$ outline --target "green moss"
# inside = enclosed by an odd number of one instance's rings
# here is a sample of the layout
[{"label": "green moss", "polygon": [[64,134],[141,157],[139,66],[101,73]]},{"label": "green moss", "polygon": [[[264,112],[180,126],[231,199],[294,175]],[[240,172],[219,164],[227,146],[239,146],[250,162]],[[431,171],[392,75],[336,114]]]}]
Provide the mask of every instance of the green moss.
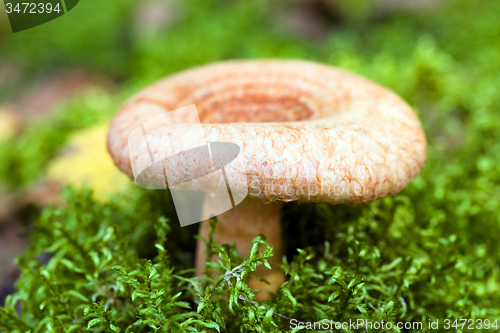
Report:
[{"label": "green moss", "polygon": [[[289,205],[285,211],[285,239],[289,240],[288,255],[282,266],[290,279],[279,289],[275,299],[263,303],[264,307],[260,308],[238,298],[253,299],[254,293],[247,285],[250,272],[272,255],[272,249],[258,237],[254,242],[255,251],[244,261],[231,246],[220,247],[210,240],[208,248],[215,247],[222,261],[210,264],[210,269],[203,278],[191,278],[194,228],[179,228],[167,192],[133,189],[106,204],[95,202],[88,192],[66,191],[67,206],[60,210],[47,209],[34,227],[31,235],[32,247],[18,261],[22,271],[18,285],[19,291],[7,300],[0,324],[7,332],[24,331],[29,327],[33,332],[56,331],[59,324],[65,331],[84,331],[88,327],[97,332],[118,331],[140,332],[155,331],[201,331],[209,327],[231,332],[241,327],[266,332],[286,329],[286,320],[269,314],[266,309],[303,321],[319,321],[326,318],[340,322],[359,319],[375,321],[422,321],[449,318],[498,318],[500,301],[497,236],[500,232],[496,215],[482,210],[475,210],[476,226],[460,222],[467,209],[459,205],[454,209],[445,210],[434,204],[435,192],[429,190],[429,196],[422,198],[423,179],[419,178],[404,194],[377,201],[365,207],[346,207],[325,205]],[[21,301],[22,315],[18,318],[14,308],[17,301]],[[315,232],[306,233],[314,220]]]},{"label": "green moss", "polygon": [[[383,21],[334,27],[330,36],[319,42],[286,35],[275,24],[272,13],[263,1],[192,1],[186,3],[182,19],[165,34],[133,41],[123,55],[130,78],[123,89],[123,96],[166,74],[202,63],[230,58],[280,57],[314,59],[352,70],[391,88],[412,104],[421,117],[429,142],[428,162],[423,172],[401,194],[360,207],[331,206],[324,204],[286,205],[283,220],[287,251],[282,267],[289,277],[274,299],[262,303],[262,308],[237,298],[241,296],[251,300],[254,292],[246,285],[253,269],[272,254],[262,239],[255,240],[261,251],[241,259],[230,246],[217,248],[223,262],[211,264],[214,277],[192,279],[196,226],[180,228],[167,193],[133,188],[105,204],[94,201],[89,193],[67,191],[67,205],[59,210],[47,209],[33,227],[30,250],[18,260],[22,271],[17,291],[0,310],[0,328],[7,332],[84,331],[104,332],[197,331],[285,331],[287,320],[273,315],[271,311],[303,321],[368,319],[374,321],[422,321],[462,318],[500,320],[500,218],[500,168],[500,82],[499,1],[457,1],[426,15],[399,14]],[[47,160],[54,154],[70,132],[110,116],[116,108],[115,102],[99,98],[97,107],[85,103],[38,126],[3,145],[0,155],[1,180],[14,187],[37,180]],[[15,304],[20,300],[23,314],[17,316]],[[85,63],[76,56],[71,61]]]}]

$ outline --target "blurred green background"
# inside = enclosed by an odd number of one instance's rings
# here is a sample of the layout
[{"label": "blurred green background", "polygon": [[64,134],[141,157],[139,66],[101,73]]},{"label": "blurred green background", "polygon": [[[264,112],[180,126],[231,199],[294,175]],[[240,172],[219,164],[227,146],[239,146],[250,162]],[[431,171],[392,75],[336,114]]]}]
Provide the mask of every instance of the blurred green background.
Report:
[{"label": "blurred green background", "polygon": [[[3,8],[0,16],[0,298],[12,292],[18,272],[13,259],[24,251],[29,243],[26,231],[47,205],[65,206],[59,192],[65,184],[93,187],[98,201],[125,191],[137,191],[115,170],[104,149],[106,125],[122,102],[143,87],[166,75],[198,65],[228,59],[269,58],[298,58],[322,62],[358,73],[392,89],[412,105],[421,118],[429,143],[428,162],[422,174],[398,196],[371,204],[355,213],[348,207],[330,207],[339,226],[327,227],[325,222],[296,236],[308,219],[328,220],[315,205],[290,205],[285,211],[285,222],[304,215],[297,225],[285,224],[290,259],[298,248],[322,244],[326,237],[346,243],[339,242],[339,260],[351,268],[351,241],[369,246],[379,252],[379,259],[368,259],[357,272],[375,280],[375,267],[409,256],[413,258],[415,279],[403,285],[404,292],[422,296],[405,300],[412,309],[403,313],[428,318],[433,313],[481,317],[500,316],[500,186],[500,0],[278,0],[274,1],[252,0],[146,0],[94,1],[82,0],[72,11],[53,21],[32,29],[12,34]],[[387,290],[386,300],[396,296]],[[417,293],[426,288],[428,296]],[[395,275],[411,270],[408,266]],[[178,251],[193,251],[189,246]]]}]

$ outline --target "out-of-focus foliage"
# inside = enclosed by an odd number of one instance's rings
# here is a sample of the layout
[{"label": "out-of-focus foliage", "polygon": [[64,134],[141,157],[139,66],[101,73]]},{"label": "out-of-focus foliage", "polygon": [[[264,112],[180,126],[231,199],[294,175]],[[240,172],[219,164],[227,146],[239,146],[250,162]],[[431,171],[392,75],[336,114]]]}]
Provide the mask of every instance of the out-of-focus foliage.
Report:
[{"label": "out-of-focus foliage", "polygon": [[80,1],[75,10],[35,29],[11,35],[4,36],[3,45],[0,46],[2,57],[15,60],[16,63],[25,66],[29,72],[44,70],[49,71],[55,68],[77,66],[100,69],[113,74],[123,74],[127,73],[129,57],[127,53],[130,47],[129,28],[129,20],[133,6],[136,1],[128,0],[122,0],[113,2],[101,1],[96,2]]},{"label": "out-of-focus foliage", "polygon": [[[109,12],[97,12],[74,31],[72,43],[54,38],[50,47],[67,56],[63,64],[107,68],[110,54],[119,50],[109,70],[127,80],[123,91],[130,92],[164,75],[198,64],[231,58],[303,58],[321,61],[356,72],[395,90],[413,106],[420,115],[429,141],[428,162],[423,172],[401,194],[361,207],[287,204],[284,221],[288,252],[283,267],[289,279],[261,309],[234,297],[253,298],[245,279],[257,261],[271,255],[264,245],[261,256],[256,252],[242,265],[243,279],[233,269],[244,262],[231,248],[222,247],[223,264],[215,266],[216,278],[191,279],[194,228],[179,228],[172,205],[164,193],[133,188],[105,204],[96,202],[85,193],[69,192],[67,206],[58,210],[46,210],[33,229],[31,249],[19,260],[22,271],[17,292],[0,311],[0,323],[7,332],[84,331],[91,325],[94,332],[201,331],[285,331],[286,322],[265,308],[302,321],[365,319],[376,321],[423,321],[448,318],[500,319],[500,186],[500,75],[500,1],[450,1],[426,15],[396,14],[381,21],[347,26],[333,25],[330,35],[321,40],[310,41],[283,33],[264,1],[213,1],[189,0],[180,5],[180,19],[163,33],[137,37],[122,29],[138,4],[124,1],[118,6],[102,4]],[[0,159],[0,179],[14,187],[35,180],[72,130],[87,127],[110,116],[116,105],[102,96],[71,105],[48,122],[34,126],[2,147]],[[81,49],[90,50],[94,45],[102,46],[93,60],[80,54]],[[57,60],[41,42],[43,62]],[[86,25],[101,26],[101,35],[86,34]],[[90,6],[82,3],[71,13],[90,14]],[[14,306],[17,300],[22,301],[22,314],[17,316]]]},{"label": "out-of-focus foliage", "polygon": [[0,109],[0,142],[1,142],[13,136],[17,130],[18,125],[18,121],[14,113],[9,110],[4,110]]},{"label": "out-of-focus foliage", "polygon": [[47,167],[47,171],[46,178],[52,181],[56,181],[65,184],[69,184],[77,188],[87,186],[91,188],[95,197],[101,200],[106,200],[111,195],[125,189],[130,182],[127,176],[116,167],[107,149],[107,138],[109,123],[105,122],[82,131],[76,132],[69,140],[62,153],[51,161]]}]

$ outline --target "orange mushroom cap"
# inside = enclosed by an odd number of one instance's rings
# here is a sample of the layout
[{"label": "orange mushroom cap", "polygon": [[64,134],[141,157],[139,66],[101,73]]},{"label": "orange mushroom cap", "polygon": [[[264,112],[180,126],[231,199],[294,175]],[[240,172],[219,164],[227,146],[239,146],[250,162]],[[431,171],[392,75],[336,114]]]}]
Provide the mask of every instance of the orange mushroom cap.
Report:
[{"label": "orange mushroom cap", "polygon": [[[237,143],[241,148],[240,156],[226,167],[227,172],[247,175],[245,179],[237,184],[233,191],[248,189],[248,196],[271,201],[300,201],[356,204],[363,203],[400,192],[422,169],[426,159],[426,140],[419,119],[409,105],[391,91],[362,77],[327,65],[305,61],[289,60],[253,60],[220,62],[184,71],[166,78],[144,89],[129,100],[120,110],[113,120],[108,137],[108,148],[117,166],[132,178],[133,176],[128,147],[128,137],[132,130],[148,120],[165,113],[192,104],[196,105],[205,137],[214,142],[219,141]],[[167,145],[164,140],[174,128],[167,128],[150,134],[150,146],[154,153],[167,157],[186,149],[182,140]],[[186,141],[191,133],[186,133]],[[189,148],[196,145],[191,142]]]}]

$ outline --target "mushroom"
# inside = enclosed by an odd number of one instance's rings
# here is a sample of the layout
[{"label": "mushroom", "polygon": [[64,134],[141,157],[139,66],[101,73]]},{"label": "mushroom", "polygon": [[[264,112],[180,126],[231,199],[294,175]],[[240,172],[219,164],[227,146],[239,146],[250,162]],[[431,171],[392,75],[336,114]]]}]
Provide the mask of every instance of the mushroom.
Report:
[{"label": "mushroom", "polygon": [[[218,216],[214,239],[222,243],[236,243],[237,250],[243,255],[249,254],[251,240],[262,232],[276,253],[271,263],[272,271],[260,267],[255,273],[273,284],[267,285],[253,280],[251,286],[274,291],[284,280],[283,273],[274,268],[283,255],[280,215],[284,203],[293,201],[356,205],[367,203],[376,199],[398,193],[422,170],[426,159],[426,140],[418,118],[410,106],[394,93],[357,75],[324,64],[294,60],[254,60],[248,61],[227,61],[191,69],[166,78],[144,89],[126,103],[112,121],[108,138],[108,148],[117,166],[129,176],[133,177],[132,163],[126,141],[133,129],[150,119],[169,111],[192,104],[196,105],[204,135],[212,142],[229,142],[237,144],[241,149],[239,157],[226,167],[227,172],[240,172],[246,179],[230,187],[233,192],[248,190],[248,197],[234,208]],[[182,151],[183,142],[166,141],[166,135],[160,130],[149,134],[150,154],[166,156]],[[196,257],[196,266],[201,273],[205,262],[204,245],[199,242]],[[199,235],[208,237],[209,223],[206,219],[200,224]],[[132,159],[147,158],[135,155]]]}]

